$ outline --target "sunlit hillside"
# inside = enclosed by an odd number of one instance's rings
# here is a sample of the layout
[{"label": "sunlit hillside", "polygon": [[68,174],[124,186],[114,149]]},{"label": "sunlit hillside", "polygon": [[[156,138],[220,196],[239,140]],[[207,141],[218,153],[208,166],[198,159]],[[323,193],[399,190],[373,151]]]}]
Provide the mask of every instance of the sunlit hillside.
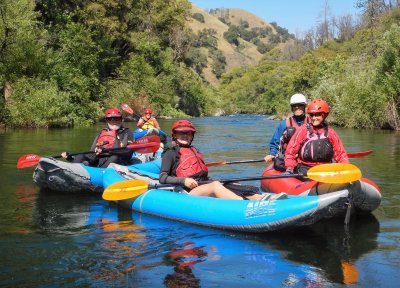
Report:
[{"label": "sunlit hillside", "polygon": [[[274,26],[255,15],[242,9],[214,9],[207,12],[192,4],[192,15],[199,14],[203,16],[201,22],[191,17],[188,22],[188,26],[194,33],[198,33],[206,29],[212,29],[216,31],[216,36],[218,45],[217,49],[220,50],[226,59],[226,64],[225,71],[228,72],[234,68],[239,67],[243,67],[256,64],[262,59],[263,53],[260,52],[255,42],[261,42],[272,47],[281,43],[271,43],[270,36],[278,34]],[[242,36],[238,36],[236,45],[228,42],[224,35],[230,28],[235,26],[240,27],[250,33],[261,30],[269,32],[269,35],[260,36],[247,41]],[[209,65],[202,70],[204,78],[211,83],[216,85],[219,81],[212,71],[211,67],[212,59],[207,55]],[[208,54],[207,50],[203,48],[202,53]]]}]

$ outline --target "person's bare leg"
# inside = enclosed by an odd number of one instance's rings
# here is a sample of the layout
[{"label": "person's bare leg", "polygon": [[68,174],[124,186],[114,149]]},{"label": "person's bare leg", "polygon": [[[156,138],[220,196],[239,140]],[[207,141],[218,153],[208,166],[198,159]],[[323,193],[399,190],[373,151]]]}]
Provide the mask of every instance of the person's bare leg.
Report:
[{"label": "person's bare leg", "polygon": [[[239,196],[230,190],[228,189],[219,182],[218,181],[214,181],[212,182],[207,184],[201,185],[191,190],[190,193],[191,195],[204,196],[209,196],[218,198],[229,199],[238,200],[242,200],[244,199],[240,196]],[[246,198],[248,198],[254,200],[259,200],[261,199],[263,195],[257,194]]]},{"label": "person's bare leg", "polygon": [[243,200],[243,198],[237,195],[228,189],[224,187],[221,183],[220,183],[216,181],[210,183],[201,185],[191,190],[190,193],[192,195],[213,197],[227,199],[239,200]]}]

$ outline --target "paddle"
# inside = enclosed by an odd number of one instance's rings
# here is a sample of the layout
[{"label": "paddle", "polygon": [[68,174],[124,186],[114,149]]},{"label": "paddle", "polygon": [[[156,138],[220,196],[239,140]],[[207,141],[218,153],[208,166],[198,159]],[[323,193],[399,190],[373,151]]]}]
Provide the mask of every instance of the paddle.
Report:
[{"label": "paddle", "polygon": [[[133,115],[140,119],[142,117],[134,112],[134,111],[128,104],[124,103],[122,104],[121,105],[122,110],[126,112],[131,115]],[[143,121],[148,122],[146,119],[143,119]]]},{"label": "paddle", "polygon": [[[325,183],[344,183],[353,182],[360,179],[362,175],[358,167],[352,164],[338,163],[333,163],[329,164],[324,164],[313,167],[308,170],[307,175],[298,174],[284,175],[261,176],[255,177],[243,178],[221,179],[216,181],[223,183],[271,179],[302,177],[306,177],[312,180]],[[173,185],[167,184],[150,185],[144,180],[124,180],[110,185],[103,193],[103,199],[108,200],[123,200],[132,198],[140,195],[150,189],[155,189],[165,187],[170,187]]]},{"label": "paddle", "polygon": [[348,152],[347,154],[349,158],[361,158],[366,156],[374,152],[372,151],[374,150],[366,150],[368,151],[352,152]]},{"label": "paddle", "polygon": [[[106,153],[121,152],[125,149],[132,149],[136,152],[144,154],[145,153],[154,153],[159,149],[160,145],[160,138],[157,136],[144,136],[133,143],[128,145],[127,147],[115,148],[103,149],[102,153]],[[36,166],[42,157],[38,155],[34,154],[27,154],[20,157],[17,162],[17,168],[21,169],[22,168]],[[87,154],[96,153],[93,151],[86,151],[88,152],[69,153],[70,156],[80,155],[81,154]],[[56,155],[52,156],[48,156],[46,157],[58,158],[62,158],[62,155]]]},{"label": "paddle", "polygon": [[250,163],[254,163],[265,162],[265,160],[263,159],[260,159],[256,160],[246,160],[230,161],[226,161],[214,162],[206,163],[206,166],[210,167],[213,166],[228,165],[235,164]]},{"label": "paddle", "polygon": [[[229,161],[211,162],[205,164],[209,167],[214,166],[229,165],[233,164],[252,163],[258,163],[265,162],[265,160],[263,159],[259,159],[255,160],[247,160]],[[373,153],[373,150],[366,150],[368,151],[355,152],[351,152],[347,153],[348,157],[351,158],[361,158]]]}]

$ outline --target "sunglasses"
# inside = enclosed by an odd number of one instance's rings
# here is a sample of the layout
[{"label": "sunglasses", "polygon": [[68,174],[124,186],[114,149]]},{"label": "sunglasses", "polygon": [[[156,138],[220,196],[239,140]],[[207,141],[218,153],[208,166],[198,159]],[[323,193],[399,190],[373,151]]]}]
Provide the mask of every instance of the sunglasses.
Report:
[{"label": "sunglasses", "polygon": [[105,119],[108,121],[122,121],[122,117],[109,117]]},{"label": "sunglasses", "polygon": [[189,131],[176,131],[175,133],[178,135],[190,135],[194,133],[190,131]]},{"label": "sunglasses", "polygon": [[310,118],[311,117],[315,117],[313,116],[318,117],[322,116],[323,113],[309,113]]},{"label": "sunglasses", "polygon": [[293,108],[305,108],[305,105],[303,104],[294,104],[290,106]]}]

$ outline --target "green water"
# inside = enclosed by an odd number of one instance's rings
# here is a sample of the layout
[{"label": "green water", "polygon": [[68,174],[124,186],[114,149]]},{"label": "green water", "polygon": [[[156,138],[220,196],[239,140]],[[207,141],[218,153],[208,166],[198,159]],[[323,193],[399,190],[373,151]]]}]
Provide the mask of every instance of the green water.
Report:
[{"label": "green water", "polygon": [[[383,192],[382,204],[370,217],[354,219],[349,229],[345,229],[340,221],[332,221],[311,227],[295,233],[276,233],[263,235],[239,234],[208,229],[133,213],[102,200],[100,196],[76,195],[61,195],[39,190],[32,182],[33,168],[17,169],[16,164],[19,157],[25,154],[58,155],[62,151],[76,152],[87,151],[95,134],[105,125],[100,123],[92,127],[79,129],[14,129],[0,132],[0,179],[1,183],[0,194],[0,287],[175,287],[240,287],[244,285],[251,287],[341,287],[347,281],[342,263],[349,263],[357,272],[356,287],[397,287],[400,264],[400,183],[398,173],[400,166],[400,133],[386,131],[336,129],[349,153],[373,149],[374,153],[364,158],[351,160],[362,170],[364,176],[376,182]],[[267,150],[267,145],[278,123],[263,116],[242,115],[229,117],[210,117],[192,119],[198,130],[194,142],[206,158],[206,162],[263,158]],[[216,178],[260,176],[265,164],[251,164],[229,165],[210,168],[210,173]],[[160,120],[164,131],[169,132],[173,120]],[[129,128],[134,129],[134,123],[126,123]]]}]

